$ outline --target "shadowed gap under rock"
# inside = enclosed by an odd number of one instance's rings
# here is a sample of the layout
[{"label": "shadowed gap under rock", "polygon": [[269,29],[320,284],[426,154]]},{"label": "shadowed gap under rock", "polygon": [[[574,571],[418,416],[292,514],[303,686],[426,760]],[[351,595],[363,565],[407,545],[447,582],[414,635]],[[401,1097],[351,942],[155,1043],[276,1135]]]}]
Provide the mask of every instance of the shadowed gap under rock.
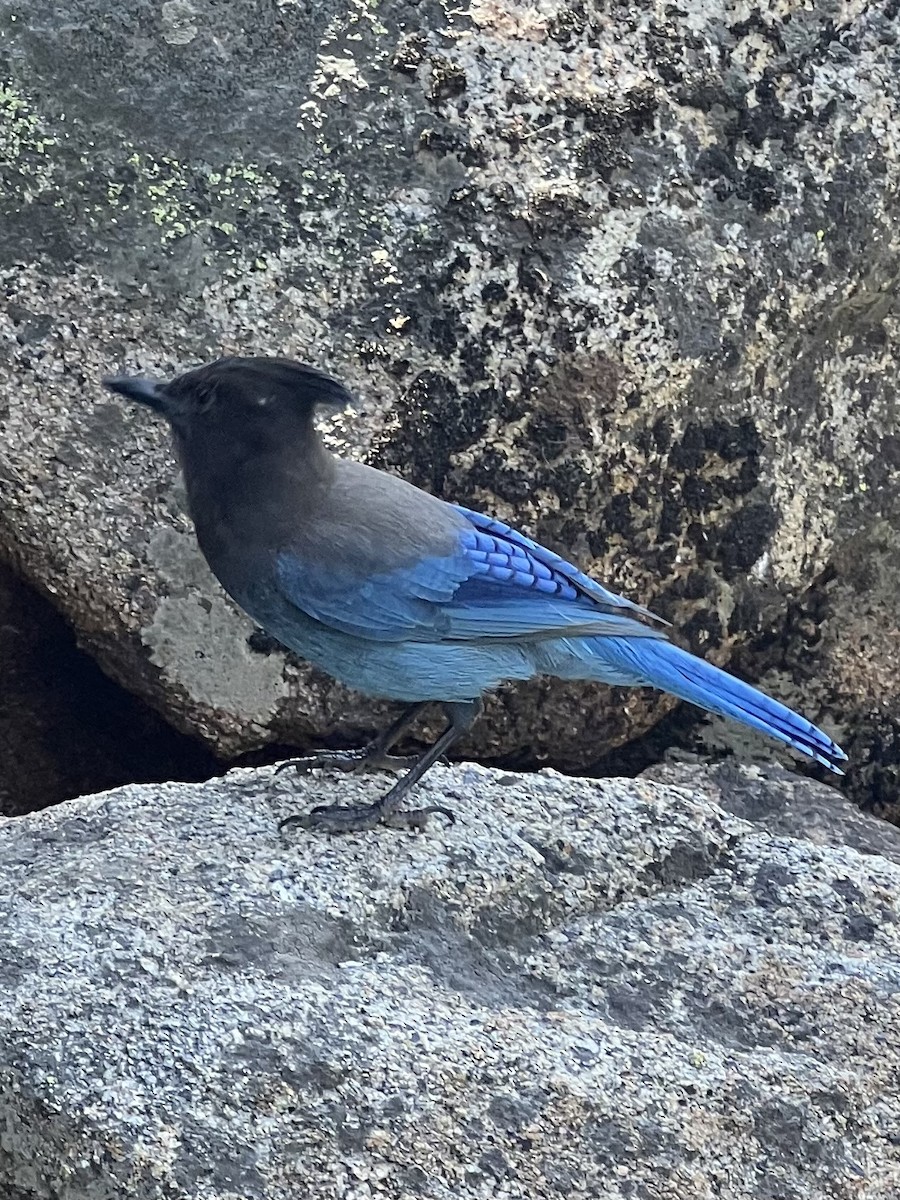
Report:
[{"label": "shadowed gap under rock", "polygon": [[41,809],[75,796],[94,793],[127,783],[147,783],[171,780],[201,781],[223,769],[207,747],[173,730],[162,717],[103,674],[94,660],[77,646],[74,633],[49,602],[18,579],[8,567],[0,567],[0,813],[11,816]]}]

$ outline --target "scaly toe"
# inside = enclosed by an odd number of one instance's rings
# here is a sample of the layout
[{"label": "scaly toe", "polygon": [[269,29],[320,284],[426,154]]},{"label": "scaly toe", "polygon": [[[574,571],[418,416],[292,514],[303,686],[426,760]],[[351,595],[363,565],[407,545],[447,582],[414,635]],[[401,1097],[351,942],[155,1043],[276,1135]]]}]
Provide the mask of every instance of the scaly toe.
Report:
[{"label": "scaly toe", "polygon": [[402,810],[384,814],[381,819],[381,824],[392,829],[405,829],[417,831],[422,831],[427,827],[430,816],[439,815],[446,819],[448,826],[456,824],[456,816],[451,810],[441,806],[436,805],[413,810]]},{"label": "scaly toe", "polygon": [[393,756],[383,753],[364,750],[349,750],[345,751],[323,751],[310,755],[285,760],[276,766],[276,775],[288,769],[293,769],[299,774],[308,774],[317,769],[342,771],[348,773],[361,773],[371,771],[385,770],[398,772],[410,769],[417,761],[416,757]]},{"label": "scaly toe", "polygon": [[360,750],[350,750],[346,751],[322,751],[309,755],[287,759],[278,764],[275,773],[280,774],[289,769],[293,769],[297,774],[307,774],[316,769],[329,769],[350,772],[358,770],[366,761],[365,752]]},{"label": "scaly toe", "polygon": [[456,823],[455,814],[447,808],[435,805],[420,809],[383,812],[378,805],[364,806],[332,806],[318,806],[307,813],[288,816],[279,823],[279,830],[296,827],[312,831],[335,834],[368,831],[380,825],[390,829],[421,831],[426,828],[430,816],[436,814],[444,817],[450,826]]},{"label": "scaly toe", "polygon": [[279,823],[280,830],[296,826],[303,829],[336,834],[371,830],[380,823],[381,813],[373,806],[348,806],[330,805],[314,807],[309,813],[290,815]]}]

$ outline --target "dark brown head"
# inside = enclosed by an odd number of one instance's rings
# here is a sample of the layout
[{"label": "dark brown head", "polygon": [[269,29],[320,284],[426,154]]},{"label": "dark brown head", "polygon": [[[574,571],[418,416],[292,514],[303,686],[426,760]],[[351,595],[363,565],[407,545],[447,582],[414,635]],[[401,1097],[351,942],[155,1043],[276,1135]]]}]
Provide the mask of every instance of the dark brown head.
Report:
[{"label": "dark brown head", "polygon": [[352,399],[341,383],[313,367],[287,359],[272,357],[227,357],[185,373],[168,382],[135,376],[107,377],[104,386],[163,415],[171,425],[182,450],[219,443],[224,439],[249,445],[300,437],[311,427],[311,417],[317,405],[344,405]]},{"label": "dark brown head", "polygon": [[104,386],[161,414],[170,424],[185,480],[189,507],[203,551],[221,581],[235,579],[232,550],[239,545],[262,546],[298,524],[298,516],[326,486],[334,471],[334,460],[324,447],[312,419],[317,404],[344,404],[352,398],[338,381],[310,366],[280,358],[226,357],[165,382],[139,377],[105,378]]}]

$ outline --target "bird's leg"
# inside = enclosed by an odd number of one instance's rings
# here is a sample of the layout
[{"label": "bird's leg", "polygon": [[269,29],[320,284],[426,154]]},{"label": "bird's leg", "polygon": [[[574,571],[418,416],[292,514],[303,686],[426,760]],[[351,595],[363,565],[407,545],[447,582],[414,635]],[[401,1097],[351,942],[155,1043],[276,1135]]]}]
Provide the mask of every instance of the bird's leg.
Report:
[{"label": "bird's leg", "polygon": [[362,773],[369,770],[401,770],[413,767],[418,761],[418,756],[391,756],[388,751],[417,718],[427,704],[423,702],[408,706],[385,732],[379,735],[364,747],[356,750],[321,751],[305,756],[287,759],[277,765],[276,774],[290,768],[300,773],[306,773],[319,768],[345,771],[349,773]]},{"label": "bird's leg", "polygon": [[432,747],[420,756],[408,773],[377,801],[367,806],[347,806],[333,805],[316,807],[309,813],[290,816],[281,822],[280,828],[296,825],[304,829],[335,833],[370,830],[380,824],[397,829],[424,829],[429,816],[437,813],[447,818],[451,824],[456,820],[450,809],[438,805],[412,810],[400,810],[399,806],[432,765],[470,728],[481,709],[481,700],[464,702],[445,703],[444,708],[450,723],[448,728]]}]

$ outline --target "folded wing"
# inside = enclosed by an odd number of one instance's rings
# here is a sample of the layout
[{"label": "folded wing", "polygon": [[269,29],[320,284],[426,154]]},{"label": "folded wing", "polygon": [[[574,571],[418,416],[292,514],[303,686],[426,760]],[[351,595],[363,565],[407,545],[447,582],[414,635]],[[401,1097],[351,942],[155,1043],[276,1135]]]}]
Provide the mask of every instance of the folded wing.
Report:
[{"label": "folded wing", "polygon": [[448,506],[459,516],[458,531],[450,552],[427,555],[382,571],[359,572],[348,553],[340,562],[322,563],[321,558],[293,550],[282,551],[277,560],[277,579],[285,597],[312,618],[353,636],[380,641],[466,641],[614,635],[653,638],[664,637],[657,619],[647,610],[607,590],[566,561],[505,524],[459,506]]}]

